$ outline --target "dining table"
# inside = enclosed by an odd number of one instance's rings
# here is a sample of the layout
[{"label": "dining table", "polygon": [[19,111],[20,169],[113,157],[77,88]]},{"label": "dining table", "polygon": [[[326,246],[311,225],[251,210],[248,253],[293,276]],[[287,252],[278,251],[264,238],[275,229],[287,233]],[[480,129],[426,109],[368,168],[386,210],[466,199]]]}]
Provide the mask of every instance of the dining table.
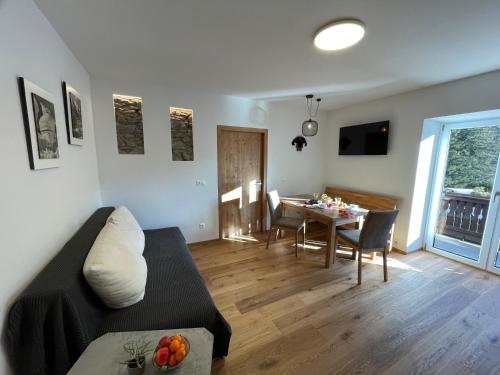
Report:
[{"label": "dining table", "polygon": [[313,220],[327,225],[327,244],[325,254],[325,268],[330,268],[335,261],[336,252],[335,239],[337,226],[355,223],[358,229],[362,226],[363,220],[369,210],[365,209],[359,207],[355,209],[346,209],[348,216],[340,214],[341,207],[321,208],[316,205],[310,205],[306,204],[313,198],[313,195],[307,194],[301,194],[292,196],[280,197],[280,201],[282,205],[282,212],[284,217],[286,211],[294,212],[306,220]]}]

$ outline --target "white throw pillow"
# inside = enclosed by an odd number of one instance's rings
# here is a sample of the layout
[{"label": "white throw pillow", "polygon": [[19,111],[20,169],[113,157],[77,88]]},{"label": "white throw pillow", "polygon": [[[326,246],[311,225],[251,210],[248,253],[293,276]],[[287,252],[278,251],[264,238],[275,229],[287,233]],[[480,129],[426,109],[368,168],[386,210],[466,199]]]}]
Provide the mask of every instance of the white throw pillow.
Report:
[{"label": "white throw pillow", "polygon": [[111,223],[107,223],[97,237],[87,257],[83,267],[83,273],[88,283],[94,291],[100,298],[106,306],[117,309],[126,307],[134,304],[143,299],[145,293],[145,289],[147,278],[147,267],[145,259],[139,254],[131,248],[131,244],[121,230]]},{"label": "white throw pillow", "polygon": [[144,233],[142,229],[139,225],[135,218],[129,210],[124,206],[120,206],[114,210],[112,214],[107,218],[107,223],[111,223],[121,230],[137,253],[141,254],[144,252],[145,242],[145,238]]}]

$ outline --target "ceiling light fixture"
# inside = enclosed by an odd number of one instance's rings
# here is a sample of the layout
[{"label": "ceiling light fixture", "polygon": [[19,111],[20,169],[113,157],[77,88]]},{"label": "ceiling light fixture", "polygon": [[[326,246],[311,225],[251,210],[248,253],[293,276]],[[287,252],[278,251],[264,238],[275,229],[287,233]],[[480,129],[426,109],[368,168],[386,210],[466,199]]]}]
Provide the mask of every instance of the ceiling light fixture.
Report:
[{"label": "ceiling light fixture", "polygon": [[313,115],[313,101],[314,95],[310,94],[306,96],[306,110],[310,118],[302,123],[302,134],[305,136],[315,136],[318,131],[318,121],[311,119],[317,116],[321,99],[320,97],[316,99],[317,104]]},{"label": "ceiling light fixture", "polygon": [[360,20],[354,19],[340,19],[332,22],[319,29],[315,34],[314,41],[315,46],[321,50],[332,51],[343,49],[357,44],[365,35],[365,26]]}]

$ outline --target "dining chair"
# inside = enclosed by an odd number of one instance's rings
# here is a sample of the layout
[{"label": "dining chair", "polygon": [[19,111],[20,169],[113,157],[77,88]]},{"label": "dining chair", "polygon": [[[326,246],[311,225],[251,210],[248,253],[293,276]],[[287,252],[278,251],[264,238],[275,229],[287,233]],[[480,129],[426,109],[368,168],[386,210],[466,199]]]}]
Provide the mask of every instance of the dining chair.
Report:
[{"label": "dining chair", "polygon": [[361,230],[342,230],[338,231],[335,240],[334,248],[336,249],[338,240],[340,238],[353,247],[353,259],[355,259],[356,250],[358,253],[358,285],[360,285],[362,280],[362,253],[383,252],[383,261],[384,281],[388,281],[387,258],[387,254],[389,250],[390,242],[390,235],[397,215],[400,210],[390,210],[384,211],[372,210],[368,212]]},{"label": "dining chair", "polygon": [[299,218],[283,216],[283,210],[277,190],[272,191],[267,193],[267,200],[269,208],[271,220],[270,228],[268,234],[266,250],[268,248],[273,229],[276,229],[276,236],[275,240],[277,240],[280,230],[295,230],[295,249],[296,257],[298,257],[298,235],[301,230],[303,230],[303,247],[305,244],[305,221],[303,218]]}]

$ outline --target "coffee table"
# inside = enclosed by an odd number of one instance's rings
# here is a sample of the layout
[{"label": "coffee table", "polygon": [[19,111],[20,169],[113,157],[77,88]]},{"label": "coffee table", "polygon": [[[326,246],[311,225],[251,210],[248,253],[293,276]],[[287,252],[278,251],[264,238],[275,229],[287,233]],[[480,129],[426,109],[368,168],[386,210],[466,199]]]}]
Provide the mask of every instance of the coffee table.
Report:
[{"label": "coffee table", "polygon": [[[151,341],[151,348],[154,349],[160,338],[166,335],[172,336],[178,334],[185,336],[189,340],[191,347],[190,352],[179,367],[164,374],[173,375],[209,375],[211,372],[213,339],[213,335],[204,328],[193,328],[191,329],[159,330],[149,331],[123,332],[108,333],[94,340],[86,349],[68,373],[70,375],[128,375],[128,370],[126,365],[119,363],[127,360],[127,354],[123,349],[123,344],[132,340]],[[152,353],[146,356],[146,365],[144,375],[154,374],[159,375],[164,373],[157,369],[152,362]]]}]

